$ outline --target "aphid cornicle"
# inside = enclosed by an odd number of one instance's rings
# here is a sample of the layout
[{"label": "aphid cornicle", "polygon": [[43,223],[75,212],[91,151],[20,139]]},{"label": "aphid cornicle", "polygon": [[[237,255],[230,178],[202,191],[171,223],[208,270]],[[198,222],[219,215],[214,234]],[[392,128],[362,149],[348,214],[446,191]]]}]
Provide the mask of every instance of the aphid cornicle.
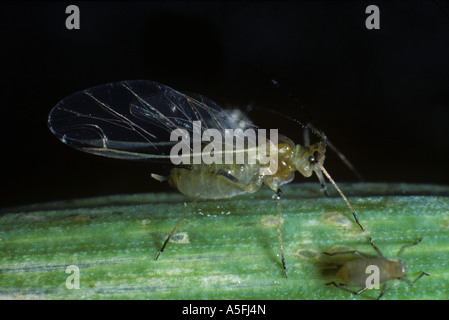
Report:
[{"label": "aphid cornicle", "polygon": [[[377,299],[379,299],[389,290],[386,286],[389,281],[396,280],[403,281],[412,286],[424,275],[429,276],[429,274],[422,271],[414,281],[407,280],[407,270],[406,263],[400,257],[406,248],[419,244],[422,240],[422,238],[411,244],[407,244],[401,247],[396,258],[386,258],[378,248],[374,244],[370,236],[369,240],[377,255],[366,254],[356,250],[330,253],[324,252],[327,256],[338,256],[349,255],[353,258],[344,262],[336,275],[344,282],[342,283],[337,283],[334,281],[325,285],[332,285],[342,290],[346,291],[355,295],[359,295],[369,289],[367,285],[367,280],[371,272],[369,268],[374,266],[378,271],[378,285],[382,284],[381,291]],[[358,291],[352,290],[346,287],[362,287]]]},{"label": "aphid cornicle", "polygon": [[[170,161],[170,150],[177,142],[170,139],[170,134],[177,129],[184,129],[190,134],[194,133],[193,121],[199,121],[203,130],[212,128],[225,135],[225,131],[231,129],[258,129],[254,124],[236,118],[208,98],[194,94],[183,94],[171,88],[152,81],[135,80],[112,83],[95,87],[75,93],[59,102],[50,113],[48,123],[51,130],[60,140],[70,146],[85,152],[108,157],[131,160],[156,161]],[[312,130],[321,140],[311,146],[308,142],[305,146],[296,145],[289,138],[279,135],[277,147],[278,166],[275,174],[261,174],[261,168],[265,166],[259,162],[251,164],[195,164],[176,166],[171,170],[168,180],[171,185],[187,196],[206,199],[223,199],[247,192],[256,192],[264,183],[276,192],[275,197],[278,210],[278,227],[280,248],[285,276],[286,272],[281,235],[279,202],[281,194],[280,186],[293,181],[295,170],[307,178],[316,173],[324,190],[325,186],[324,174],[331,181],[346,203],[362,231],[364,230],[349,202],[323,167],[326,148],[326,139],[324,134]],[[169,239],[183,218],[181,218],[166,240],[156,258],[164,249]],[[152,174],[155,179],[164,180],[162,176]]]}]

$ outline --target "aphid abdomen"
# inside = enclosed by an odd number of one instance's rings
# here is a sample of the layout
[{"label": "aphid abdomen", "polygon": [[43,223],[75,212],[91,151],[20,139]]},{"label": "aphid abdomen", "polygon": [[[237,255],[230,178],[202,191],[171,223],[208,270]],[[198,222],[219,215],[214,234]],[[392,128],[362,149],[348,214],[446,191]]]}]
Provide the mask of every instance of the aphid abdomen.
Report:
[{"label": "aphid abdomen", "polygon": [[374,266],[378,268],[379,274],[379,284],[385,283],[391,279],[386,271],[387,263],[387,259],[383,258],[360,258],[362,259],[357,259],[346,262],[340,270],[338,271],[337,276],[348,286],[365,287],[366,285],[367,278],[371,276],[373,271],[367,267]]},{"label": "aphid abdomen", "polygon": [[192,165],[191,169],[181,168],[172,168],[169,180],[170,185],[176,188],[184,195],[196,198],[209,199],[220,199],[227,198],[247,192],[255,192],[262,186],[263,176],[259,175],[260,166],[256,165],[223,165],[213,164],[209,165],[201,164],[196,165]]}]

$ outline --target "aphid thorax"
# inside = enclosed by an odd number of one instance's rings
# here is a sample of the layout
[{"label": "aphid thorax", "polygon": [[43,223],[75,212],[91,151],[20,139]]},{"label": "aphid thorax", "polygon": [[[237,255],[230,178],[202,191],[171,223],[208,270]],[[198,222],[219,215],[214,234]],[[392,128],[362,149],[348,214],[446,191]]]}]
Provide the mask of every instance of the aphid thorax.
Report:
[{"label": "aphid thorax", "polygon": [[315,172],[323,185],[324,181],[321,170],[318,165],[318,162],[322,166],[324,162],[326,149],[324,143],[321,141],[311,146],[307,146],[295,145],[293,141],[284,136],[280,136],[278,145],[277,154],[278,163],[277,170],[274,174],[264,176],[263,182],[273,190],[276,191],[279,187],[292,181],[295,175],[295,171],[297,171],[305,177],[310,177]]}]

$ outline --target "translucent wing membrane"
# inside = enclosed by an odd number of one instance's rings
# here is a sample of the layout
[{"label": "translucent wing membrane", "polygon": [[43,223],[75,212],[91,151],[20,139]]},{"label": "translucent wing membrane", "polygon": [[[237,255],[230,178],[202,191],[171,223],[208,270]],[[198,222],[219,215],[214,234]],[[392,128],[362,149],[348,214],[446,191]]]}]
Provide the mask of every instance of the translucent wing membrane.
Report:
[{"label": "translucent wing membrane", "polygon": [[[74,148],[91,153],[115,158],[135,160],[169,160],[170,148],[179,141],[170,141],[171,132],[176,129],[184,129],[193,137],[193,121],[201,121],[201,132],[213,128],[218,130],[224,137],[224,130],[242,128],[242,120],[232,116],[211,100],[199,95],[186,95],[166,86],[150,81],[137,80],[112,83],[99,86],[78,92],[62,100],[54,107],[49,116],[48,124],[51,130],[61,141]],[[243,128],[257,128],[248,122]]]}]

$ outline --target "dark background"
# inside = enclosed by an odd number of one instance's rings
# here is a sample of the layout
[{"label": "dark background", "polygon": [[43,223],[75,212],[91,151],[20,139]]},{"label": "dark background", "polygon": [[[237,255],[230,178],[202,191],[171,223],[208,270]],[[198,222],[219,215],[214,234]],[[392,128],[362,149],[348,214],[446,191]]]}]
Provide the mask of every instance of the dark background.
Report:
[{"label": "dark background", "polygon": [[[446,1],[365,1],[209,2],[90,2],[44,3],[0,2],[0,79],[1,141],[2,147],[0,207],[80,197],[167,190],[167,186],[150,179],[150,173],[158,170],[153,164],[115,160],[82,153],[65,145],[55,138],[47,128],[48,113],[58,101],[77,91],[108,82],[137,79],[153,80],[183,91],[200,93],[224,106],[246,106],[251,103],[259,107],[279,111],[305,122],[304,113],[284,91],[288,91],[302,103],[313,120],[355,165],[367,181],[449,184],[449,7]],[[277,129],[302,144],[302,130],[283,119],[261,111],[249,114],[261,127]],[[329,151],[326,166],[337,182],[356,181],[355,176]],[[80,8],[81,30],[67,30],[65,7],[73,3]],[[365,8],[372,3],[380,8],[380,30],[367,30]],[[283,91],[270,85],[269,77],[273,77],[282,85]]]}]

